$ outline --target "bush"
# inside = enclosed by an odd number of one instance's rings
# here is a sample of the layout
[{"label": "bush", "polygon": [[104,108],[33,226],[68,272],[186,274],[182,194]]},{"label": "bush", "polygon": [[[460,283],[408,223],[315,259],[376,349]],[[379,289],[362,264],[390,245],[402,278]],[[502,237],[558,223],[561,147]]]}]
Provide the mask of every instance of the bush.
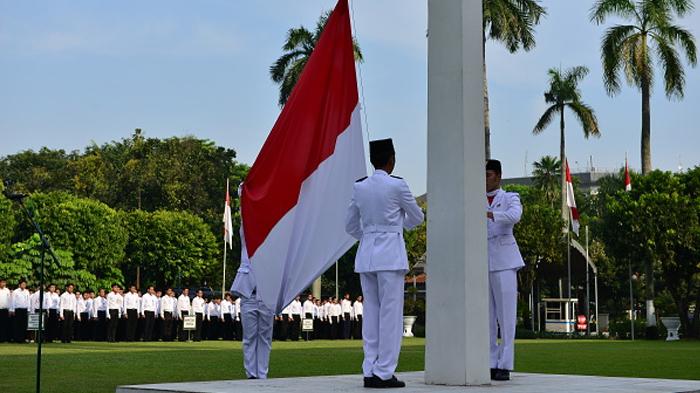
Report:
[{"label": "bush", "polygon": [[[610,338],[625,339],[630,339],[631,335],[630,320],[626,318],[619,318],[610,321],[609,326]],[[642,319],[637,319],[634,324],[635,330],[635,338],[641,338],[645,336],[645,329],[646,321]]]}]

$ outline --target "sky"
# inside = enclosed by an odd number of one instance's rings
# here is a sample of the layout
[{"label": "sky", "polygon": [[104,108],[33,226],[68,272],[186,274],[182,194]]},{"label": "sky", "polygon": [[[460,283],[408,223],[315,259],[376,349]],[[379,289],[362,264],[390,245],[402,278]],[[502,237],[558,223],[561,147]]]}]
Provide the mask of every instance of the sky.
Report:
[{"label": "sky", "polygon": [[[278,115],[278,87],[269,79],[269,67],[279,55],[288,28],[302,25],[312,28],[321,12],[333,8],[335,0],[272,1],[209,0],[197,2],[178,0],[99,2],[84,0],[24,1],[0,0],[0,156],[45,146],[69,151],[128,137],[139,127],[149,137],[196,136],[236,150],[240,161],[251,165]],[[560,153],[557,122],[536,137],[530,132],[546,106],[543,96],[548,84],[547,69],[586,65],[591,71],[580,87],[584,101],[595,109],[603,136],[586,140],[576,120],[567,116],[567,153],[573,170],[585,169],[591,164],[601,170],[616,170],[622,166],[627,152],[632,169],[640,169],[641,97],[636,88],[624,86],[619,94],[610,98],[603,88],[599,50],[602,33],[614,20],[598,27],[587,19],[592,0],[542,0],[548,14],[536,29],[536,46],[532,51],[510,54],[498,43],[489,42],[486,50],[491,109],[492,155],[503,162],[505,178],[527,175],[540,157]],[[427,79],[427,4],[425,0],[351,0],[355,35],[366,59],[359,69],[366,118],[365,129],[371,139],[393,137],[398,154],[396,174],[405,178],[416,195],[426,191]],[[674,171],[700,165],[700,125],[690,117],[700,109],[700,70],[686,65],[685,99],[668,101],[658,80],[651,102],[652,118],[652,163],[655,168]],[[700,9],[678,22],[700,39]]]}]

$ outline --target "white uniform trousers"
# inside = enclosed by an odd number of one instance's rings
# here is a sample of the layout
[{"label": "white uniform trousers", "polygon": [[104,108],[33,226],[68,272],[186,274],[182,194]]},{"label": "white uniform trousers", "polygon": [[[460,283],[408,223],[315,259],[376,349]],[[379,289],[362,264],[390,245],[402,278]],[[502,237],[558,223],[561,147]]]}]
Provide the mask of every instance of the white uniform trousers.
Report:
[{"label": "white uniform trousers", "polygon": [[362,324],[364,356],[363,366],[363,375],[370,378],[373,374],[384,380],[390,379],[393,375],[398,363],[403,333],[403,318],[404,284],[405,270],[396,270],[394,271],[384,271],[360,273],[361,284],[364,299],[363,304],[364,308]]},{"label": "white uniform trousers", "polygon": [[[493,271],[489,273],[490,300],[489,304],[490,340],[490,368],[513,370],[514,360],[514,345],[517,311],[517,273],[518,269],[507,269],[509,270]],[[500,345],[497,341],[497,338],[499,326],[500,326],[501,338]]]},{"label": "white uniform trousers", "polygon": [[244,366],[247,377],[254,377],[259,379],[263,379],[267,378],[272,340],[273,324],[273,312],[270,310],[253,294],[250,298],[241,297],[241,315],[243,334],[242,343],[244,359]]}]

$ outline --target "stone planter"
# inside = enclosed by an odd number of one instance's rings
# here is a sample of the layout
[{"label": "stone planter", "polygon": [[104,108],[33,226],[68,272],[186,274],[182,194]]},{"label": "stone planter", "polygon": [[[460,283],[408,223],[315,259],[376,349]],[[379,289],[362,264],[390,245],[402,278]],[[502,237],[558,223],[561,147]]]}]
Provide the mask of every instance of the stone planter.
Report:
[{"label": "stone planter", "polygon": [[661,317],[661,321],[667,330],[667,336],[666,341],[672,341],[679,340],[678,331],[681,325],[680,318],[678,317]]},{"label": "stone planter", "polygon": [[403,337],[414,337],[414,335],[412,331],[413,325],[414,325],[417,318],[416,316],[404,316],[403,318],[403,322],[404,328]]}]

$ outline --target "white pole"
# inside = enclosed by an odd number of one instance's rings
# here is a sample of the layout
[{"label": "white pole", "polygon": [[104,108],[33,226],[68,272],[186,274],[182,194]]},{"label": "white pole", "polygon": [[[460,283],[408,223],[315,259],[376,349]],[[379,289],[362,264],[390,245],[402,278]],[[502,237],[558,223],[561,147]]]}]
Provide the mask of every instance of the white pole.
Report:
[{"label": "white pole", "polygon": [[630,305],[630,314],[631,334],[631,338],[634,342],[635,336],[635,331],[634,322],[635,318],[634,309],[633,290],[632,275],[631,262],[628,262],[629,274],[629,283]]},{"label": "white pole", "polygon": [[225,292],[226,280],[226,263],[227,247],[226,249],[227,244],[225,240],[224,243],[223,263],[222,291],[221,294],[222,298],[223,298]]},{"label": "white pole", "polygon": [[587,331],[587,335],[590,335],[590,301],[589,278],[589,243],[588,224],[585,228],[586,242],[586,300],[586,311]]},{"label": "white pole", "polygon": [[600,335],[599,322],[598,301],[598,287],[597,272],[595,272],[594,275],[594,286],[595,308],[596,330],[596,335]]},{"label": "white pole", "polygon": [[335,266],[335,296],[337,300],[339,296],[339,288],[338,269],[338,261],[336,261]]},{"label": "white pole", "polygon": [[[571,279],[570,243],[570,232],[567,226],[567,299],[566,305],[567,309],[567,314],[573,311],[573,304],[571,301],[571,290],[572,286]],[[571,319],[567,315],[567,333],[573,333],[573,326],[571,326]]]}]

